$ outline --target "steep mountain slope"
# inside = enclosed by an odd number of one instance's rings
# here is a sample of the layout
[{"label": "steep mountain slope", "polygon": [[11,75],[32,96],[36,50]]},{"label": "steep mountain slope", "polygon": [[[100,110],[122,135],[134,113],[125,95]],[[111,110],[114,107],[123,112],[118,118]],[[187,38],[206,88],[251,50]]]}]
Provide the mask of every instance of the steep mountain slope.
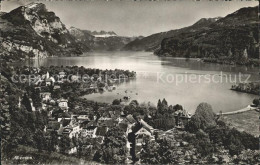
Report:
[{"label": "steep mountain slope", "polygon": [[218,18],[203,18],[194,24],[188,27],[183,28],[169,31],[165,32],[158,33],[145,37],[141,39],[137,39],[127,44],[123,49],[123,50],[138,51],[153,51],[159,48],[160,48],[161,41],[165,38],[174,36],[182,33],[186,31],[191,31],[193,30],[202,28],[202,29],[207,26],[218,20],[221,17],[216,17]]},{"label": "steep mountain slope", "polygon": [[87,30],[83,30],[73,27],[72,26],[69,30],[72,35],[77,39],[77,42],[82,44],[96,51],[112,51],[119,50],[123,47],[128,43],[134,40],[137,37],[129,37],[119,36],[114,32],[107,32],[103,31],[97,32],[96,31],[92,32]]},{"label": "steep mountain slope", "polygon": [[222,58],[227,58],[244,63],[247,58],[259,58],[258,28],[258,7],[249,7],[247,8],[243,8],[221,19],[209,25],[199,29],[195,29],[191,31],[186,31],[173,37],[166,38],[162,40],[160,49],[154,52],[159,55],[180,56],[195,57]]},{"label": "steep mountain slope", "polygon": [[75,38],[77,43],[89,48],[92,49],[91,47],[94,39],[95,37],[88,32],[89,31],[81,30],[80,29],[73,27],[71,27],[68,29],[70,34]]},{"label": "steep mountain slope", "polygon": [[242,8],[237,11],[222,18],[213,18],[207,19],[203,18],[191,26],[180,29],[154,34],[140,40],[136,40],[127,44],[123,49],[125,50],[146,51],[154,51],[158,55],[162,55],[186,57],[204,57],[216,59],[225,58],[234,59],[233,63],[237,61],[244,63],[244,61],[247,57],[252,58],[259,58],[258,27],[258,7],[249,7],[247,8]]},{"label": "steep mountain slope", "polygon": [[24,6],[19,7],[15,9],[8,13],[1,14],[0,23],[1,40],[2,42],[1,49],[5,51],[2,54],[2,56],[6,56],[13,57],[17,59],[24,58],[29,56],[37,58],[40,58],[53,55],[62,56],[67,56],[80,54],[84,51],[88,51],[89,48],[76,42],[75,39],[69,32],[65,26],[55,14],[55,13],[47,10],[45,5],[41,3],[31,3],[31,4]]}]

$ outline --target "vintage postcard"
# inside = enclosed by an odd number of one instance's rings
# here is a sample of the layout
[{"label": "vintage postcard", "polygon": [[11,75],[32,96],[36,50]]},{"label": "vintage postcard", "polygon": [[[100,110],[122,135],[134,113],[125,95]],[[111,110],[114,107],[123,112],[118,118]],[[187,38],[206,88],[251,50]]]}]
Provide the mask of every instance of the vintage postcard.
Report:
[{"label": "vintage postcard", "polygon": [[1,124],[1,164],[135,164],[260,164],[260,108],[259,9],[259,2],[255,0],[36,0],[2,0],[0,14],[0,102]]}]

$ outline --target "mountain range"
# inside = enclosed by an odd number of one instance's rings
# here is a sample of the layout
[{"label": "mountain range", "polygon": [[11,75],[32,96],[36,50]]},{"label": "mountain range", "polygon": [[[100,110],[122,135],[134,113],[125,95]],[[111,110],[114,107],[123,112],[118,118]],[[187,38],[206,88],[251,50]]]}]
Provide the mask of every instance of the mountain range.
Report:
[{"label": "mountain range", "polygon": [[21,6],[7,13],[1,12],[0,15],[0,40],[2,43],[0,47],[0,57],[10,60],[19,60],[30,57],[37,58],[42,58],[50,56],[75,56],[80,55],[84,52],[87,52],[95,50],[119,50],[126,44],[137,38],[135,37],[125,37],[119,36],[114,32],[98,31],[81,30],[74,27],[67,29],[58,16],[53,12],[47,10],[45,4],[39,3],[31,3],[25,6]]},{"label": "mountain range", "polygon": [[141,51],[154,51],[155,54],[162,56],[187,57],[210,57],[219,58],[229,56],[232,58],[240,58],[244,54],[245,50],[250,58],[259,58],[258,13],[258,7],[248,7],[246,8],[242,8],[233,13],[226,16],[222,18],[219,17],[215,18],[203,18],[191,26],[171,31],[154,34],[132,42],[128,43],[122,50]]},{"label": "mountain range", "polygon": [[137,39],[134,41],[127,44],[126,45],[123,49],[123,50],[136,51],[153,51],[159,48],[162,40],[165,38],[172,37],[176,35],[176,34],[180,34],[186,31],[191,31],[192,29],[203,28],[214,22],[220,18],[221,17],[216,17],[218,18],[212,18],[206,19],[208,18],[203,18],[198,21],[194,24],[190,26],[179,29],[167,31],[165,32],[156,33],[149,36],[145,37],[141,39]]},{"label": "mountain range", "polygon": [[82,30],[74,27],[70,27],[72,28],[69,28],[70,33],[76,38],[76,41],[81,43],[85,45],[90,48],[94,51],[118,51],[122,48],[128,43],[138,38],[142,38],[142,36],[138,37],[131,37],[119,36],[114,32],[112,31],[108,32],[104,31],[96,32],[97,31],[92,32],[88,30]]},{"label": "mountain range", "polygon": [[21,59],[29,57],[41,58],[49,56],[73,56],[82,54],[83,52],[96,51],[117,51],[121,50],[128,51],[151,51],[160,56],[189,57],[197,57],[201,58],[208,57],[217,58],[228,57],[236,59],[241,58],[245,53],[251,58],[259,58],[258,25],[258,7],[252,7],[242,8],[224,17],[208,18],[203,18],[190,26],[179,29],[158,33],[145,37],[134,37],[118,36],[114,31],[96,31],[84,30],[74,27],[67,28],[61,21],[59,17],[53,12],[47,10],[45,5],[41,3],[31,3],[17,8],[8,13],[0,12],[0,40],[2,43],[0,46],[0,57],[8,59]]}]

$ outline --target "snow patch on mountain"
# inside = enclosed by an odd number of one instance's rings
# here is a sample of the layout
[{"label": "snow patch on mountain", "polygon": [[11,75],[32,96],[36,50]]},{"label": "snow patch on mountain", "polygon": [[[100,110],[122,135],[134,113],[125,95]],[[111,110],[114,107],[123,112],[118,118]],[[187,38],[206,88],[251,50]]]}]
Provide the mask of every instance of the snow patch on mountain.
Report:
[{"label": "snow patch on mountain", "polygon": [[118,36],[114,34],[102,34],[100,35],[94,35],[95,37],[100,38],[105,38],[109,37]]}]

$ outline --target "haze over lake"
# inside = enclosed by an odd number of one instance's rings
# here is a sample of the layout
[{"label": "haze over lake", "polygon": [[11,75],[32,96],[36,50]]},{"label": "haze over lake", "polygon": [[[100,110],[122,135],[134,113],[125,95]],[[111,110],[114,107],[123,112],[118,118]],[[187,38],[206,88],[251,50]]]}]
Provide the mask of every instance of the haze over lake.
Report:
[{"label": "haze over lake", "polygon": [[[123,69],[137,72],[137,78],[121,84],[117,88],[111,92],[97,93],[86,95],[85,98],[97,101],[111,103],[115,99],[121,99],[126,95],[125,91],[127,90],[127,95],[140,102],[150,102],[155,105],[157,104],[158,100],[165,98],[168,102],[168,104],[180,104],[187,110],[193,114],[198,104],[202,102],[206,102],[212,105],[215,112],[219,112],[221,110],[224,112],[237,110],[245,107],[252,102],[252,100],[258,96],[249,94],[236,92],[229,89],[235,83],[227,82],[225,75],[231,76],[231,80],[235,81],[235,77],[240,73],[245,74],[250,74],[250,81],[258,80],[258,68],[250,68],[243,66],[237,66],[223,65],[208,63],[204,63],[196,59],[190,59],[166,57],[158,57],[149,52],[106,52],[96,53],[87,53],[79,57],[51,57],[38,61],[36,60],[32,62],[34,66],[42,65],[40,66],[62,65],[64,66],[71,65],[83,66],[87,68],[108,69]],[[191,82],[187,81],[181,82],[177,82],[171,78],[176,78],[177,74],[180,77],[187,77],[195,75],[197,82]],[[222,83],[210,82],[204,77],[206,75],[216,81],[222,81]],[[248,75],[244,75],[242,80],[245,80]],[[201,75],[200,82],[197,78]]]}]

